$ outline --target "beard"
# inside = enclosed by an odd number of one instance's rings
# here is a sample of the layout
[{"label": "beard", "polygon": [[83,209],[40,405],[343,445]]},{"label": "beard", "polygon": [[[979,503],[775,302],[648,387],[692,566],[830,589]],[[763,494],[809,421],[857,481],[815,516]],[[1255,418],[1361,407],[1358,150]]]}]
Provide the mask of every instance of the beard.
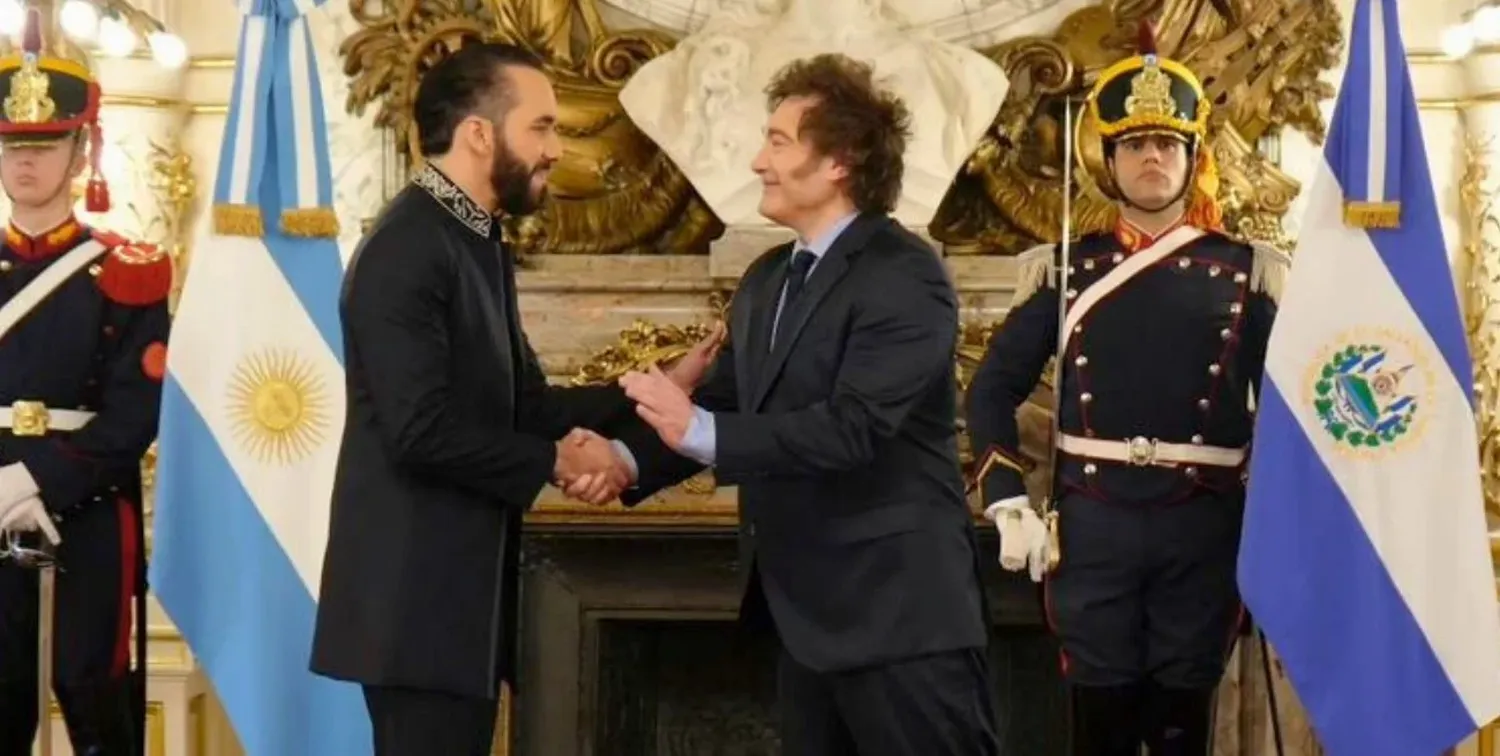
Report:
[{"label": "beard", "polygon": [[525,216],[537,212],[547,195],[545,184],[540,190],[532,191],[532,178],[550,166],[550,161],[528,166],[495,134],[496,143],[499,147],[494,157],[490,174],[490,181],[499,203],[499,210],[507,216]]}]

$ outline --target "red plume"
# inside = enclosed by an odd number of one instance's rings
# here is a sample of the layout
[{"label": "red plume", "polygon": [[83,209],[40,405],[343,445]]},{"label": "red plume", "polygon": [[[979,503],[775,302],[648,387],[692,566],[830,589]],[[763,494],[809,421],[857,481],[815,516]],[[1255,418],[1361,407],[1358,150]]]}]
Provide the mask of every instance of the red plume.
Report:
[{"label": "red plume", "polygon": [[42,47],[42,22],[39,9],[33,6],[28,8],[26,24],[24,32],[22,49],[24,53],[40,54]]},{"label": "red plume", "polygon": [[1148,55],[1158,55],[1156,36],[1154,28],[1150,20],[1144,18],[1139,22],[1137,44],[1139,54],[1143,56]]}]

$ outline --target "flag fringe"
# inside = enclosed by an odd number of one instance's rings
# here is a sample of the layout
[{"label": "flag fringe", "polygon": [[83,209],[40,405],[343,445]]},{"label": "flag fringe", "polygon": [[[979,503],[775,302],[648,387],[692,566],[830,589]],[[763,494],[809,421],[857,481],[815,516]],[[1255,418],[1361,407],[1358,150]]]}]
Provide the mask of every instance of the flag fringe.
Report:
[{"label": "flag fringe", "polygon": [[252,205],[220,204],[213,207],[214,232],[219,235],[232,236],[264,237],[264,222],[259,208]]},{"label": "flag fringe", "polygon": [[1257,241],[1252,244],[1254,252],[1249,280],[1250,291],[1263,293],[1274,302],[1280,302],[1286,279],[1291,263],[1290,257],[1279,249],[1267,243]]},{"label": "flag fringe", "polygon": [[1052,286],[1055,277],[1054,252],[1056,244],[1043,244],[1031,248],[1017,256],[1017,267],[1016,286],[1011,302],[1012,308],[1028,300],[1035,292],[1044,287]]},{"label": "flag fringe", "polygon": [[336,213],[330,208],[315,207],[317,208],[295,208],[283,210],[281,214],[281,226],[284,233],[291,236],[307,238],[328,238],[337,237],[339,230],[339,223]]},{"label": "flag fringe", "polygon": [[1344,221],[1347,225],[1360,228],[1394,229],[1399,227],[1400,215],[1400,202],[1345,202],[1343,213]]}]

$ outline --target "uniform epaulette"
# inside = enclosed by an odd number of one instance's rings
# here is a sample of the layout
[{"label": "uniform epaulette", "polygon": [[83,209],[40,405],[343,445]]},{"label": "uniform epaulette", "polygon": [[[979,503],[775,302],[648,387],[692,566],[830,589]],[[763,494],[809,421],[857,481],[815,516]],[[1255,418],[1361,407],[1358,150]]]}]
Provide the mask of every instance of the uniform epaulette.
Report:
[{"label": "uniform epaulette", "polygon": [[1052,285],[1055,280],[1056,256],[1056,244],[1046,243],[1031,248],[1017,255],[1017,267],[1016,286],[1011,306],[1017,306],[1024,302],[1040,289]]},{"label": "uniform epaulette", "polygon": [[101,291],[110,301],[129,306],[147,306],[164,301],[170,293],[173,282],[173,264],[169,254],[155,245],[131,242],[113,233],[95,231],[93,236],[107,248],[108,252],[101,261],[96,281]]},{"label": "uniform epaulette", "polygon": [[1274,302],[1280,302],[1286,278],[1291,265],[1290,256],[1267,242],[1252,240],[1253,258],[1249,282],[1250,290],[1257,292],[1262,292]]}]

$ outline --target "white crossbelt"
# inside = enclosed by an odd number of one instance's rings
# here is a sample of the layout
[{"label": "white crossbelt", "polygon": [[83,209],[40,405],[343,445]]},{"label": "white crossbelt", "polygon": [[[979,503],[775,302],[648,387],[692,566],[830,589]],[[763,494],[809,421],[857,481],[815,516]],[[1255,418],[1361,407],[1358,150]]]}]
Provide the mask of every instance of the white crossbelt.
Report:
[{"label": "white crossbelt", "polygon": [[1181,464],[1226,467],[1238,467],[1246,458],[1246,449],[1209,446],[1197,444],[1167,443],[1139,436],[1128,440],[1104,440],[1059,434],[1059,448],[1067,454],[1124,463],[1137,466],[1156,466],[1173,467]]},{"label": "white crossbelt", "polygon": [[36,431],[75,431],[84,427],[97,414],[89,411],[46,408],[38,405],[18,402],[16,405],[0,407],[0,429],[11,429],[15,435],[37,435]]}]

